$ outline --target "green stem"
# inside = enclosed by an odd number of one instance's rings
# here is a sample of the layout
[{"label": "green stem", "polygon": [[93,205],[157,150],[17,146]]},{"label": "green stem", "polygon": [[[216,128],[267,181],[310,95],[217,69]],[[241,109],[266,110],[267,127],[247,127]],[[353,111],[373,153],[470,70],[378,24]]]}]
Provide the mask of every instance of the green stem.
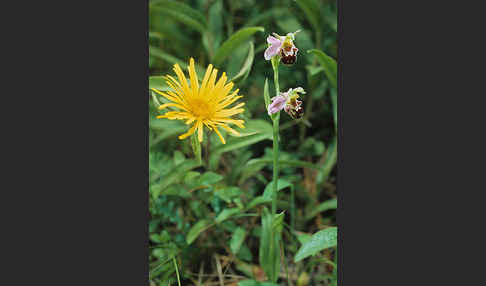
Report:
[{"label": "green stem", "polygon": [[180,286],[181,286],[179,274],[177,263],[175,257],[173,257],[173,261],[175,266],[177,276],[178,284]]},{"label": "green stem", "polygon": [[[278,175],[279,171],[278,167],[279,137],[279,123],[280,113],[279,111],[273,119],[273,183],[272,206],[272,212],[273,218],[276,214],[276,210],[278,183]],[[272,58],[272,65],[274,73],[274,83],[276,94],[275,96],[279,96],[279,81],[278,77],[279,73],[278,67],[279,61],[278,57]]]},{"label": "green stem", "polygon": [[[273,127],[273,181],[272,204],[272,225],[276,215],[277,202],[278,180],[278,175],[279,171],[278,167],[279,137],[279,124],[280,112],[272,115]],[[279,96],[279,90],[278,71],[279,57],[275,57],[271,60],[274,73],[274,83],[276,94],[276,96]],[[279,245],[275,245],[275,237],[274,228],[272,227],[272,233],[273,233],[270,245],[270,254],[273,259],[275,256],[276,249]],[[275,280],[271,282],[276,282],[278,278],[278,275],[271,280]]]}]

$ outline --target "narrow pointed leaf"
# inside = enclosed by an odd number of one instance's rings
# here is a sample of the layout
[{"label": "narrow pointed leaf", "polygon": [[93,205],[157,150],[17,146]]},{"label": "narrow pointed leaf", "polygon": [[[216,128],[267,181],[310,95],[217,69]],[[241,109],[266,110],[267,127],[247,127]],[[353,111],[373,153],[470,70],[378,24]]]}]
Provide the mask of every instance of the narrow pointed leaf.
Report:
[{"label": "narrow pointed leaf", "polygon": [[251,36],[257,32],[263,32],[265,28],[261,27],[250,27],[246,28],[243,28],[233,34],[229,39],[225,41],[217,51],[213,59],[214,66],[220,66],[227,57],[231,54],[233,50],[241,44],[248,40]]}]

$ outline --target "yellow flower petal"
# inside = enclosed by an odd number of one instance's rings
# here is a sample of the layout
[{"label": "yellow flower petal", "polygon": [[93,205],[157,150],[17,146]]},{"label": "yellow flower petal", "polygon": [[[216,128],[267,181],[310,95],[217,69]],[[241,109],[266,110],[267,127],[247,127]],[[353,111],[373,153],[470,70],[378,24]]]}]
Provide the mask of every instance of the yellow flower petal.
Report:
[{"label": "yellow flower petal", "polygon": [[192,57],[190,58],[189,71],[190,79],[193,96],[197,96],[199,93],[199,88],[197,75],[195,71],[195,65],[194,60]]},{"label": "yellow flower petal", "polygon": [[201,121],[199,121],[197,122],[198,134],[198,138],[199,142],[202,142],[203,140],[203,126]]},{"label": "yellow flower petal", "polygon": [[195,124],[188,130],[189,131],[183,134],[178,137],[181,141],[182,140],[193,134],[195,132],[196,124]]},{"label": "yellow flower petal", "polygon": [[221,134],[218,130],[217,127],[214,127],[214,129],[216,133],[219,137],[222,143],[224,144],[226,143],[225,140]]},{"label": "yellow flower petal", "polygon": [[200,87],[195,69],[195,62],[193,58],[190,58],[188,67],[189,77],[189,82],[179,65],[175,64],[173,67],[176,77],[167,74],[164,78],[171,90],[164,92],[153,89],[158,94],[171,101],[160,106],[160,111],[171,106],[179,110],[169,111],[162,115],[157,116],[157,118],[166,118],[172,120],[183,120],[187,125],[192,124],[187,132],[178,137],[183,140],[197,131],[197,137],[199,142],[203,142],[204,128],[215,131],[223,144],[226,143],[218,128],[220,127],[234,135],[239,135],[239,133],[228,125],[233,124],[244,129],[244,120],[231,118],[230,116],[243,112],[244,103],[240,103],[230,108],[226,108],[242,97],[238,95],[239,90],[231,91],[235,85],[231,81],[227,82],[228,79],[224,71],[219,79],[217,79],[218,70],[210,64],[207,68]]},{"label": "yellow flower petal", "polygon": [[205,74],[201,84],[201,92],[199,93],[203,93],[202,92],[205,88],[209,79],[209,77],[210,77],[213,66],[214,65],[210,64],[208,66]]}]

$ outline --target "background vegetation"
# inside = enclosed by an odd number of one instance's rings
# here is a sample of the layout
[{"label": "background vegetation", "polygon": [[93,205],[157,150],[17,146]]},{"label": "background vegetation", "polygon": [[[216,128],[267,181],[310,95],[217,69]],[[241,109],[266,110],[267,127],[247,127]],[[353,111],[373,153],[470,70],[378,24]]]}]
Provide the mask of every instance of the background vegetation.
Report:
[{"label": "background vegetation", "polygon": [[[273,76],[271,64],[263,59],[267,36],[273,32],[283,35],[301,29],[294,42],[300,50],[296,64],[290,67],[280,66],[280,88],[282,92],[301,85],[308,93],[303,97],[305,114],[302,120],[293,120],[283,112],[280,121],[280,177],[278,185],[278,210],[285,210],[283,225],[283,258],[278,285],[336,285],[336,237],[329,236],[336,225],[335,211],[336,207],[335,165],[337,156],[336,147],[336,72],[334,60],[337,56],[337,11],[335,1],[303,0],[262,1],[252,0],[199,0],[185,1],[151,0],[149,6],[149,49],[150,87],[168,90],[161,75],[172,74],[172,65],[177,62],[184,70],[190,57],[194,56],[200,76],[210,62],[226,73],[240,91],[246,110],[240,117],[246,121],[246,129],[238,129],[245,137],[232,137],[226,133],[227,144],[223,146],[215,134],[207,133],[202,146],[203,164],[194,159],[189,139],[181,141],[177,137],[188,129],[182,122],[154,118],[159,114],[156,101],[165,102],[163,98],[150,94],[149,162],[150,166],[150,234],[150,285],[238,285],[242,286],[277,285],[266,281],[261,255],[263,207],[271,204],[264,192],[271,189],[272,171],[272,125],[265,109],[263,94],[265,79],[268,78],[269,91],[273,90]],[[308,51],[316,49],[325,53]]]}]

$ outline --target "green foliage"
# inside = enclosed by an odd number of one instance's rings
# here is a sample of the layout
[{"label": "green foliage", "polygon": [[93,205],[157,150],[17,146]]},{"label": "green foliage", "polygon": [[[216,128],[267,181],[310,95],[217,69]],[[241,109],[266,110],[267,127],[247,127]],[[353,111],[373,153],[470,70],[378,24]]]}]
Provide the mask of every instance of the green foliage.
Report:
[{"label": "green foliage", "polygon": [[198,222],[193,226],[192,227],[188,233],[186,239],[188,244],[190,244],[206,229],[209,224],[210,226],[210,221],[208,220],[201,220]]},{"label": "green foliage", "polygon": [[324,70],[328,79],[331,83],[334,88],[337,88],[337,64],[335,60],[327,55],[323,52],[319,50],[313,49],[308,51],[308,53],[313,53],[317,58],[320,64]]},{"label": "green foliage", "polygon": [[[280,270],[280,254],[279,243],[281,238],[280,231],[280,225],[271,225],[274,220],[271,215],[267,208],[265,208],[261,219],[262,225],[262,231],[260,241],[259,258],[259,262],[265,273],[270,280],[270,281],[275,282],[277,281]],[[273,247],[269,247],[272,243]]]},{"label": "green foliage", "polygon": [[337,244],[337,227],[331,227],[322,230],[314,234],[309,240],[304,243],[296,254],[294,259],[296,263],[297,262],[310,256],[314,255],[324,249],[336,246]]},{"label": "green foliage", "polygon": [[264,32],[264,27],[248,27],[241,29],[235,33],[221,45],[221,47],[217,50],[213,59],[214,64],[217,66],[221,65],[223,61],[229,56],[235,48],[244,42],[248,40],[254,33],[259,32]]},{"label": "green foliage", "polygon": [[[186,132],[190,126],[179,120],[156,119],[156,116],[175,109],[170,107],[159,112],[157,107],[170,101],[152,90],[147,94],[133,94],[149,97],[149,206],[150,286],[178,285],[178,277],[182,285],[197,285],[200,271],[202,275],[201,285],[218,282],[218,274],[214,254],[221,256],[222,272],[240,275],[233,283],[225,276],[225,285],[256,286],[297,285],[297,281],[287,282],[285,266],[298,273],[307,272],[311,280],[309,285],[318,285],[325,278],[327,285],[336,285],[337,276],[335,247],[318,250],[322,243],[313,248],[309,246],[307,259],[301,258],[303,249],[322,228],[328,232],[335,228],[337,140],[337,48],[337,6],[335,1],[322,0],[272,1],[239,0],[150,0],[149,5],[149,88],[164,92],[172,91],[163,78],[166,74],[174,76],[173,65],[178,64],[186,73],[190,57],[196,60],[196,72],[201,82],[208,64],[212,64],[219,69],[218,76],[224,71],[243,97],[238,102],[245,102],[245,112],[233,117],[245,120],[245,128],[235,128],[241,135],[236,136],[220,129],[227,142],[223,145],[214,131],[206,131],[201,144],[194,135],[179,141],[178,136]],[[283,35],[302,29],[296,36],[295,43],[299,49],[296,63],[291,66],[279,65],[279,89],[283,91],[300,86],[308,93],[301,97],[305,113],[303,119],[293,120],[284,112],[268,117],[267,108],[275,94],[272,64],[264,59],[263,54],[267,46],[266,38],[273,32]],[[272,206],[273,120],[277,118],[280,123],[278,160],[280,172],[277,188],[277,215],[273,218],[267,209]],[[330,267],[317,267],[326,264]]]}]

